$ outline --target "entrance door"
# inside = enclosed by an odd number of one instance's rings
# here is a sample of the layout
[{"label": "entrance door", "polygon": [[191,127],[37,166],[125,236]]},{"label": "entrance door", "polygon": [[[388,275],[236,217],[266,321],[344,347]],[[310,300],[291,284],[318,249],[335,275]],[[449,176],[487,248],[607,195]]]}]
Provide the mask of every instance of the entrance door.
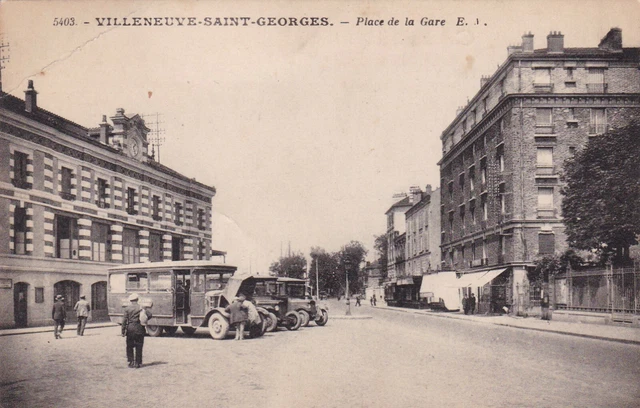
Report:
[{"label": "entrance door", "polygon": [[189,303],[190,281],[190,270],[174,270],[175,278],[175,309],[176,323],[178,324],[187,322],[187,317],[190,312]]},{"label": "entrance door", "polygon": [[57,295],[61,295],[64,297],[64,301],[65,307],[67,311],[67,321],[76,321],[76,315],[73,311],[74,305],[79,301],[80,289],[80,284],[77,282],[69,280],[61,281],[54,284],[54,297]]},{"label": "entrance door", "polygon": [[28,316],[27,309],[27,301],[28,285],[27,283],[19,282],[14,285],[14,311],[15,327],[27,327]]}]

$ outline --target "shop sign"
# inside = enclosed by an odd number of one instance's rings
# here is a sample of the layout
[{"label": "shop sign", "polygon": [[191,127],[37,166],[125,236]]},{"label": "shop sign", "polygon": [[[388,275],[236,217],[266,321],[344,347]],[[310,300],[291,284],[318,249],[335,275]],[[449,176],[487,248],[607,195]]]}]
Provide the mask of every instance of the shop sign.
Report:
[{"label": "shop sign", "polygon": [[11,289],[12,287],[12,279],[4,278],[0,278],[0,289]]}]

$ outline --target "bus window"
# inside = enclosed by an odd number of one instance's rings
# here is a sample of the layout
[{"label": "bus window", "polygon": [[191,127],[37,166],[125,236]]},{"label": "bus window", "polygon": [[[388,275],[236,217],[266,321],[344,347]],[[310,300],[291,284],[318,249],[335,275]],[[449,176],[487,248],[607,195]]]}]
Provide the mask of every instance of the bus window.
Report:
[{"label": "bus window", "polygon": [[171,288],[171,272],[167,271],[160,272],[151,272],[149,278],[150,278],[149,285],[150,291],[169,291]]},{"label": "bus window", "polygon": [[214,290],[223,289],[226,282],[223,278],[222,274],[207,274],[206,279],[206,290]]},{"label": "bus window", "polygon": [[109,285],[111,293],[126,293],[125,284],[125,275],[121,273],[114,273],[109,276]]},{"label": "bus window", "polygon": [[304,298],[305,296],[305,286],[303,285],[289,285],[288,288],[288,296],[295,298]]},{"label": "bus window", "polygon": [[202,292],[204,288],[204,286],[205,274],[203,273],[198,272],[194,272],[192,276],[193,281],[192,284],[192,291],[195,292]]},{"label": "bus window", "polygon": [[148,282],[147,273],[128,273],[127,276],[126,289],[129,291],[146,291],[148,287]]}]

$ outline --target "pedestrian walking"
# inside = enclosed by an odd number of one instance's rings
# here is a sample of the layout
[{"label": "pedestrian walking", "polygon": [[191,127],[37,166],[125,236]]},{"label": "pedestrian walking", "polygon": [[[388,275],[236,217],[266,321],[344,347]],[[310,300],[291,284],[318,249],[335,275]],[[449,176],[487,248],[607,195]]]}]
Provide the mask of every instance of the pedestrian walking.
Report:
[{"label": "pedestrian walking", "polygon": [[65,325],[66,315],[66,307],[64,303],[64,299],[62,295],[56,295],[52,310],[52,318],[55,322],[54,327],[54,334],[56,339],[60,339],[63,330]]},{"label": "pedestrian walking", "polygon": [[465,292],[462,302],[463,310],[465,315],[467,315],[469,312],[469,299]]},{"label": "pedestrian walking", "polygon": [[231,304],[226,307],[225,311],[230,314],[230,323],[235,329],[236,334],[235,336],[235,340],[244,340],[244,331],[245,325],[248,319],[248,310],[247,306],[243,304],[247,297],[243,294],[241,294],[235,298]]},{"label": "pedestrian walking", "polygon": [[83,336],[88,316],[91,309],[89,304],[86,300],[86,295],[81,295],[79,301],[75,304],[74,309],[76,311],[77,319],[77,336]]},{"label": "pedestrian walking", "polygon": [[376,295],[374,293],[373,298],[373,306],[375,307],[377,303]]},{"label": "pedestrian walking", "polygon": [[141,313],[146,313],[148,320],[153,316],[150,311],[141,307],[138,303],[139,298],[137,293],[132,293],[129,298],[130,304],[125,308],[122,325],[122,336],[126,338],[126,354],[129,368],[140,368],[142,364],[143,351],[145,332],[145,327],[141,324],[140,317]]},{"label": "pedestrian walking", "polygon": [[470,314],[474,314],[476,306],[476,298],[474,293],[471,293],[469,300],[469,306]]},{"label": "pedestrian walking", "polygon": [[356,302],[355,306],[361,306],[361,297],[362,296],[358,295],[356,297]]}]

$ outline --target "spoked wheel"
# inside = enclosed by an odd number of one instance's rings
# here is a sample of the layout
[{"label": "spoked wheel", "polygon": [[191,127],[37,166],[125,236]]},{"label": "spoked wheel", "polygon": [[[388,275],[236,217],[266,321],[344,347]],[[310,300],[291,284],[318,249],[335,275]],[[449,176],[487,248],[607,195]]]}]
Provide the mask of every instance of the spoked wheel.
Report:
[{"label": "spoked wheel", "polygon": [[146,328],[147,334],[152,337],[158,337],[162,334],[163,330],[162,326],[151,325],[147,325]]},{"label": "spoked wheel", "polygon": [[321,310],[316,319],[315,322],[318,326],[324,326],[328,321],[329,315],[328,317],[328,312],[325,310]]},{"label": "spoked wheel", "polygon": [[277,317],[274,313],[270,312],[267,318],[267,329],[266,327],[267,332],[272,332],[276,330],[278,322],[278,318]]},{"label": "spoked wheel", "polygon": [[226,318],[219,314],[215,314],[210,317],[208,325],[211,337],[216,340],[220,340],[224,339],[227,335],[229,331],[229,323]]},{"label": "spoked wheel", "polygon": [[286,320],[285,326],[287,330],[293,331],[298,330],[301,324],[302,320],[297,312],[293,311],[289,312],[285,315],[285,322]]},{"label": "spoked wheel", "polygon": [[310,317],[309,313],[305,310],[299,310],[298,312],[301,318],[301,327],[307,327],[309,323],[310,319]]},{"label": "spoked wheel", "polygon": [[187,335],[192,335],[196,332],[197,328],[189,326],[180,326],[182,332]]},{"label": "spoked wheel", "polygon": [[177,332],[178,326],[163,326],[163,331],[169,335],[173,335]]}]

